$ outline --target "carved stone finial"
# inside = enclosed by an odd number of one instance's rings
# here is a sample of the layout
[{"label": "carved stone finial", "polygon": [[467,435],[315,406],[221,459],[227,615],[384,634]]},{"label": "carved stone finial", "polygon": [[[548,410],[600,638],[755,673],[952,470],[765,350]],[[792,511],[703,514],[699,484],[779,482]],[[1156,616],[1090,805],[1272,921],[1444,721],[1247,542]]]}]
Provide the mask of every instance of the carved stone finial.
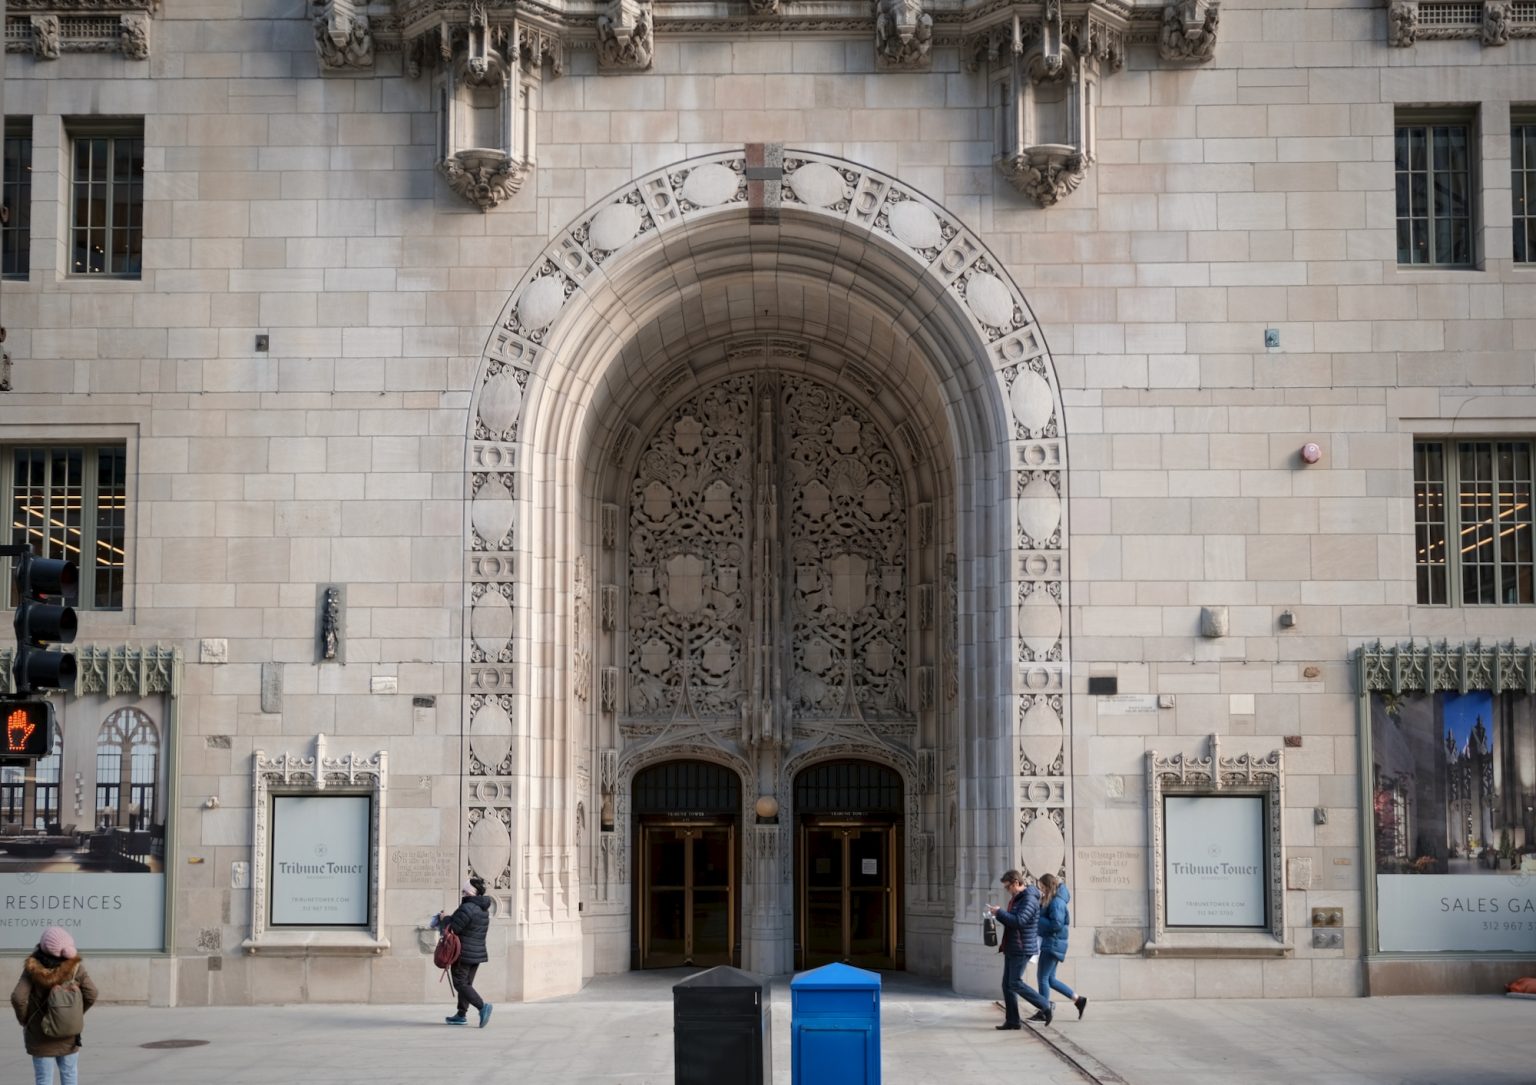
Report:
[{"label": "carved stone finial", "polygon": [[560,37],[544,30],[519,24],[516,29],[517,53],[522,63],[533,69],[539,68],[547,61],[554,76],[559,77],[564,73],[564,43]]},{"label": "carved stone finial", "polygon": [[1165,60],[1203,62],[1213,58],[1219,20],[1219,0],[1179,0],[1165,4],[1162,27],[1158,40],[1160,56]]},{"label": "carved stone finial", "polygon": [[49,60],[58,59],[61,52],[61,28],[59,16],[43,15],[30,17],[33,36],[33,50],[36,58]]},{"label": "carved stone finial", "polygon": [[649,70],[653,59],[652,12],[650,0],[611,0],[606,10],[597,20],[598,39],[597,46],[600,68],[627,70]]},{"label": "carved stone finial", "polygon": [[1019,154],[1000,156],[995,160],[996,167],[1016,190],[1032,199],[1042,208],[1050,207],[1077,188],[1086,176],[1086,162],[1084,156],[1071,147],[1050,145],[1027,148]]},{"label": "carved stone finial", "polygon": [[374,41],[367,15],[358,9],[353,0],[327,0],[314,22],[317,51],[322,70],[368,69],[374,64]]},{"label": "carved stone finial", "polygon": [[148,58],[150,50],[149,37],[149,15],[144,12],[125,12],[120,17],[119,46],[125,56],[134,60],[144,60]]},{"label": "carved stone finial", "polygon": [[1481,41],[1486,46],[1502,46],[1508,43],[1510,30],[1510,5],[1507,0],[1485,0],[1483,11],[1483,18],[1481,30]]},{"label": "carved stone finial", "polygon": [[1417,36],[1418,8],[1417,0],[1391,0],[1388,10],[1388,44],[1393,47],[1404,48],[1413,46]]},{"label": "carved stone finial", "polygon": [[469,149],[450,156],[439,163],[439,168],[455,192],[479,206],[482,211],[487,211],[517,193],[529,172],[529,166],[502,152],[483,149]]},{"label": "carved stone finial", "polygon": [[876,40],[877,66],[883,70],[915,70],[928,68],[930,64],[933,34],[933,17],[923,11],[921,0],[878,0],[876,19]]}]

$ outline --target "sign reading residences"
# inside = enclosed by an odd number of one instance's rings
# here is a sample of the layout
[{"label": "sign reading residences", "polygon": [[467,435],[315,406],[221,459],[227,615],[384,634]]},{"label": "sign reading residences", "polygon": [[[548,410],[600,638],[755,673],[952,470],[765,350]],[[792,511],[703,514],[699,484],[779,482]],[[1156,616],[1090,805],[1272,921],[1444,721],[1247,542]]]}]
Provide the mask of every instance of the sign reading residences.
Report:
[{"label": "sign reading residences", "polygon": [[1264,799],[1257,796],[1169,796],[1165,797],[1165,859],[1166,923],[1171,926],[1262,928],[1266,926]]},{"label": "sign reading residences", "polygon": [[370,843],[371,797],[363,795],[274,795],[271,867],[271,924],[275,926],[367,926],[369,919]]}]

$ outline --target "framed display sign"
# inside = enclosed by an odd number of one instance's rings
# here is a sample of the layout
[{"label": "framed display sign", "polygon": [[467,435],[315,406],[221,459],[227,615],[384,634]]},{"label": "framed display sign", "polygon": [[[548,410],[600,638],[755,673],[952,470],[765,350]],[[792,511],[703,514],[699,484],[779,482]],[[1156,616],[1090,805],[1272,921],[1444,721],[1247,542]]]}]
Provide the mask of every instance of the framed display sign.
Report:
[{"label": "framed display sign", "polygon": [[1149,899],[1152,924],[1143,953],[1148,956],[1289,956],[1295,948],[1286,942],[1283,820],[1284,768],[1281,750],[1224,755],[1221,735],[1211,735],[1207,754],[1147,752]]},{"label": "framed display sign", "polygon": [[1165,795],[1164,800],[1164,873],[1166,926],[1172,927],[1265,929],[1268,925],[1267,888],[1267,845],[1265,829],[1265,797],[1261,795]]},{"label": "framed display sign", "polygon": [[318,735],[310,756],[287,753],[271,756],[258,749],[253,756],[253,851],[250,871],[251,933],[241,946],[249,953],[270,955],[379,954],[389,950],[380,904],[385,898],[385,816],[387,754],[329,756],[324,735]]},{"label": "framed display sign", "polygon": [[368,925],[372,859],[372,795],[338,794],[272,795],[269,908],[271,926],[362,927]]}]

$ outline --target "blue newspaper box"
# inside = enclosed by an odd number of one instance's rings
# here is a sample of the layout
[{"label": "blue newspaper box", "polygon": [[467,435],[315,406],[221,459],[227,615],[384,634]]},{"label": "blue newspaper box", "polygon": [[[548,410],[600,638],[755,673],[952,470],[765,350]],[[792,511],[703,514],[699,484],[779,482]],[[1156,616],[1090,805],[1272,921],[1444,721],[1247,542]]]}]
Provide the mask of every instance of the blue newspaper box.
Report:
[{"label": "blue newspaper box", "polygon": [[877,973],[835,963],[799,975],[791,981],[792,1085],[879,1085],[881,1078],[880,1036],[880,979]]}]

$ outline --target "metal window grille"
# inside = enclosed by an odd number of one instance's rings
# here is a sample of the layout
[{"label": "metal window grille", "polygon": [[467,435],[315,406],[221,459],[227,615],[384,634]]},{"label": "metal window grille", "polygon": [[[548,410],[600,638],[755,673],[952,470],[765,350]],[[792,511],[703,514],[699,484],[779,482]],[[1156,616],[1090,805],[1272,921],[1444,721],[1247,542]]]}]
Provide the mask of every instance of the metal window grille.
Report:
[{"label": "metal window grille", "polygon": [[1405,265],[1471,266],[1472,260],[1472,213],[1471,126],[1464,123],[1398,124],[1395,135],[1396,202],[1398,262]]},{"label": "metal window grille", "polygon": [[3,186],[0,190],[0,199],[8,213],[4,222],[0,222],[0,274],[7,278],[25,279],[29,276],[31,235],[30,227],[32,164],[32,136],[30,124],[6,122],[4,138]]},{"label": "metal window grille", "polygon": [[99,274],[137,279],[142,267],[144,141],[141,135],[79,135],[74,138],[73,152],[70,273],[78,275]]},{"label": "metal window grille", "polygon": [[902,784],[899,774],[886,766],[864,761],[835,761],[811,766],[798,775],[795,782],[795,810],[797,814],[820,813],[899,813],[902,808]]},{"label": "metal window grille", "polygon": [[1426,27],[1476,27],[1482,23],[1482,2],[1453,2],[1451,3],[1421,3],[1418,10],[1418,20],[1420,25]]},{"label": "metal window grille", "polygon": [[632,787],[634,811],[638,814],[736,815],[740,813],[740,782],[736,774],[726,767],[703,761],[674,761],[648,768],[637,774]]},{"label": "metal window grille", "polygon": [[124,606],[126,542],[126,449],[120,445],[94,446],[26,446],[10,448],[0,461],[0,489],[11,511],[12,543],[30,543],[35,555],[73,560],[80,569],[80,594],[75,606],[97,610],[120,609]]}]

